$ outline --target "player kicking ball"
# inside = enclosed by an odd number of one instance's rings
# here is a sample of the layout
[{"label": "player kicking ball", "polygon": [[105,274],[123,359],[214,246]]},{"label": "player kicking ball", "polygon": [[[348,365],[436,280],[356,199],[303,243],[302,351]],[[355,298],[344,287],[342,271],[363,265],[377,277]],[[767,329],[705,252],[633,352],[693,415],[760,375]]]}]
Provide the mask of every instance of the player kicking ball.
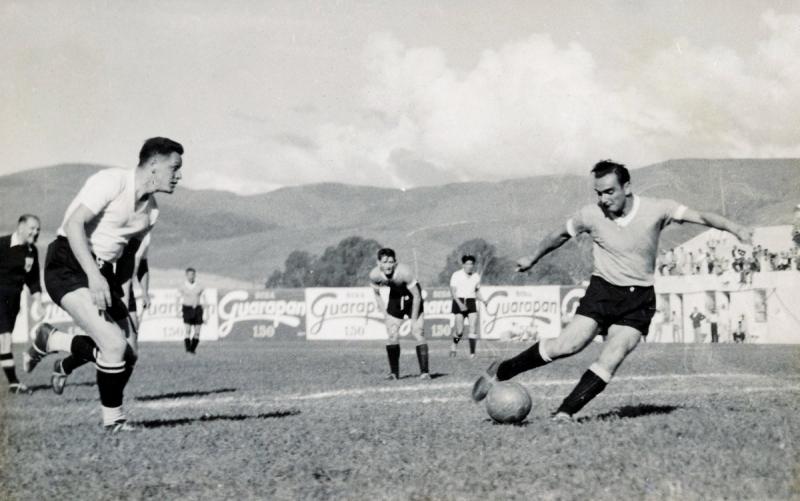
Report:
[{"label": "player kicking ball", "polygon": [[531,256],[522,258],[517,263],[518,272],[527,271],[544,256],[580,233],[586,233],[593,239],[593,271],[590,283],[573,319],[556,338],[542,340],[513,358],[493,362],[473,386],[472,397],[476,402],[484,399],[495,381],[504,381],[560,358],[568,357],[583,350],[598,333],[604,334],[605,341],[599,357],[582,376],[577,385],[561,404],[553,416],[556,420],[571,421],[573,416],[604,389],[620,365],[647,333],[651,319],[657,307],[653,285],[655,263],[660,233],[670,223],[690,222],[730,232],[744,243],[751,243],[752,229],[735,223],[719,215],[692,210],[672,200],[635,196],[631,189],[629,172],[623,165],[608,161],[601,161],[591,170],[598,204],[584,206],[561,228],[546,236]]},{"label": "player kicking ball", "polygon": [[[385,312],[385,321],[388,333],[388,341],[386,347],[390,369],[387,379],[399,380],[399,362],[400,354],[399,331],[404,319],[408,317],[411,323],[411,333],[417,343],[416,350],[420,371],[420,379],[430,379],[428,364],[428,347],[424,334],[423,302],[421,286],[407,265],[397,263],[395,251],[389,248],[379,249],[377,257],[378,264],[369,274],[370,283],[373,289],[379,309]],[[379,291],[383,285],[389,288],[388,302],[385,306]]]},{"label": "player kicking ball", "polygon": [[119,261],[130,241],[146,236],[156,222],[158,210],[154,194],[158,192],[173,193],[181,177],[183,147],[175,141],[161,137],[148,139],[140,150],[138,167],[131,169],[112,168],[99,171],[90,177],[68,208],[56,239],[48,247],[45,265],[45,285],[53,301],[66,311],[87,335],[73,335],[59,331],[46,324],[39,327],[29,352],[28,370],[49,353],[61,351],[95,362],[103,425],[111,433],[130,430],[123,409],[123,394],[136,362],[135,340],[121,284],[114,272],[114,265],[134,268]]}]

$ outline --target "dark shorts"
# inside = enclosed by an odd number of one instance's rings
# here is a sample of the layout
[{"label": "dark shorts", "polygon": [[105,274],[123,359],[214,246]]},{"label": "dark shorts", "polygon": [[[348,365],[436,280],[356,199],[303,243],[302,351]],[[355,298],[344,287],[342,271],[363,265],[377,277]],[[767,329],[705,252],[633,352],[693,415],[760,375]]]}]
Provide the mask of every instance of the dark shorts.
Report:
[{"label": "dark shorts", "polygon": [[184,324],[193,325],[199,325],[203,324],[203,310],[202,306],[197,306],[193,307],[189,306],[183,306],[182,311]]},{"label": "dark shorts", "polygon": [[9,333],[13,332],[15,324],[20,308],[20,297],[22,291],[13,287],[0,287],[0,333]]},{"label": "dark shorts", "polygon": [[451,311],[454,314],[459,314],[463,316],[467,316],[468,314],[477,312],[476,299],[474,298],[459,298],[462,302],[466,303],[466,311],[461,311],[456,301],[452,300]]},{"label": "dark shorts", "polygon": [[[66,294],[82,288],[88,288],[88,278],[73,253],[66,237],[58,236],[48,247],[45,262],[44,280],[46,289],[53,302],[60,306],[63,298]],[[122,299],[123,295],[122,288],[115,275],[112,263],[99,261],[98,266],[102,276],[106,279],[110,289],[112,300],[111,306],[105,312],[115,321],[128,320],[128,310]]]},{"label": "dark shorts", "polygon": [[599,325],[601,333],[605,334],[611,325],[632,326],[646,337],[651,320],[656,310],[656,298],[653,286],[620,286],[614,285],[599,277],[592,276],[588,287],[575,313],[594,319]]},{"label": "dark shorts", "polygon": [[[395,318],[404,319],[406,316],[410,318],[412,314],[413,300],[412,296],[404,296],[394,297],[390,296],[387,305],[387,313]],[[424,312],[424,301],[421,300],[419,313],[421,316]]]}]

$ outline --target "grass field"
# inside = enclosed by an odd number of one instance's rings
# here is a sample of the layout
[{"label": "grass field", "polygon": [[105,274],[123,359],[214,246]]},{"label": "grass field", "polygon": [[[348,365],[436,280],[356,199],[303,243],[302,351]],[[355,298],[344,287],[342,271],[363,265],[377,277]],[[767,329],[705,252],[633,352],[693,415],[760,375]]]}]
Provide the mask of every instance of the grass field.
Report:
[{"label": "grass field", "polygon": [[[0,396],[0,499],[424,499],[800,499],[800,369],[800,347],[740,345],[691,346],[641,345],[603,393],[582,411],[576,424],[556,424],[548,418],[588,365],[600,346],[517,378],[532,394],[534,407],[526,422],[518,426],[492,424],[482,407],[467,398],[472,379],[487,365],[491,355],[486,346],[477,360],[447,358],[447,343],[432,343],[432,381],[418,381],[413,345],[403,345],[400,381],[382,381],[387,366],[381,343],[266,342],[201,344],[196,356],[186,355],[178,344],[143,345],[138,367],[126,392],[129,418],[142,429],[127,434],[105,435],[101,430],[93,367],[79,369],[60,398],[47,387],[52,356],[24,380],[36,390],[31,396]],[[517,352],[523,345],[495,345],[494,351]]]}]

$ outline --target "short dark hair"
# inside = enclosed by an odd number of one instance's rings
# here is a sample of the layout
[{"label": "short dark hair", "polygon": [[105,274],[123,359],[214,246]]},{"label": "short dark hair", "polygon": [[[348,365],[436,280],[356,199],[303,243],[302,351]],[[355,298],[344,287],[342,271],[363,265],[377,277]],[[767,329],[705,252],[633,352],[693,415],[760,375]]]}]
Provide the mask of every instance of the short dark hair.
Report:
[{"label": "short dark hair", "polygon": [[380,261],[384,257],[389,257],[396,260],[396,254],[394,250],[390,248],[382,248],[378,251],[377,255],[377,259]]},{"label": "short dark hair", "polygon": [[174,152],[183,155],[184,151],[183,147],[180,143],[164,137],[154,137],[146,140],[141,149],[139,155],[139,166],[142,166],[155,155],[169,155]]},{"label": "short dark hair", "polygon": [[469,254],[463,255],[461,259],[461,263],[464,264],[471,261],[473,264],[477,261],[476,260],[475,256]]},{"label": "short dark hair", "polygon": [[630,181],[630,174],[625,165],[614,162],[608,159],[596,163],[591,172],[594,174],[595,178],[600,178],[611,173],[615,174],[620,184],[623,185]]},{"label": "short dark hair", "polygon": [[22,214],[18,219],[18,225],[24,223],[28,222],[29,220],[34,219],[41,224],[41,221],[38,216],[34,215],[35,214],[25,213],[27,214]]},{"label": "short dark hair", "polygon": [[192,267],[188,267],[187,269],[186,267],[185,273],[191,272],[195,272],[196,274],[196,270]]}]

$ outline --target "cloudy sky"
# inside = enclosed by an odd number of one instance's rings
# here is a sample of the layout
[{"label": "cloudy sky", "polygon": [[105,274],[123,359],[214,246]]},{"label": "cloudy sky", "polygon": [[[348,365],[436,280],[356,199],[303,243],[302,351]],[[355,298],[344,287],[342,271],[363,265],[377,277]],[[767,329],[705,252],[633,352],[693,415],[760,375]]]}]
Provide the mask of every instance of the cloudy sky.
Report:
[{"label": "cloudy sky", "polygon": [[672,158],[699,157],[800,157],[800,5],[795,1],[606,1],[602,2],[504,1],[192,1],[0,1],[0,68],[0,146],[4,154],[0,175],[67,161],[133,166],[141,141],[153,135],[167,135],[185,144],[185,184],[252,194],[287,185],[332,181],[402,188],[448,182],[503,179],[547,173],[584,172],[599,158],[612,158],[636,167]]}]

